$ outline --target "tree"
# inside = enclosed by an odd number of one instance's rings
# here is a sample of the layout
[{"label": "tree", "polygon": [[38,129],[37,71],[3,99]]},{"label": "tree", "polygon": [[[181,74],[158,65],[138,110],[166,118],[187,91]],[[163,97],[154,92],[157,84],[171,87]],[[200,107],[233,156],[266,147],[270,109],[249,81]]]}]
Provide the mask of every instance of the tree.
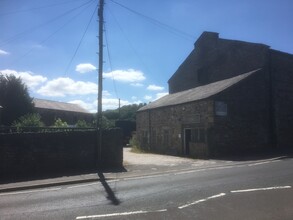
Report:
[{"label": "tree", "polygon": [[29,95],[28,89],[26,85],[22,82],[20,78],[17,78],[13,75],[4,75],[0,73],[0,106],[4,107],[2,108],[2,123],[5,125],[11,125],[12,122],[16,120],[20,117],[29,113],[34,113],[34,108],[33,99]]},{"label": "tree", "polygon": [[140,103],[142,104],[137,104],[127,105],[120,108],[120,116],[119,113],[119,109],[111,110],[107,110],[103,112],[103,115],[108,119],[111,121],[122,120],[132,121],[136,121],[136,113],[138,109],[146,105],[145,103]]}]

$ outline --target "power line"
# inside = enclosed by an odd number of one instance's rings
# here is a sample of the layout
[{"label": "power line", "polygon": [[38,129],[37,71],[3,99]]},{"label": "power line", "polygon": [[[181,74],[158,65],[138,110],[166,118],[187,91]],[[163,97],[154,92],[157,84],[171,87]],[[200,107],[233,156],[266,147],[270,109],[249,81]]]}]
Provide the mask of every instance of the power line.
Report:
[{"label": "power line", "polygon": [[[77,14],[72,17],[65,23],[51,34],[43,40],[40,42],[38,43],[41,45],[43,44],[50,39],[56,34],[63,29],[64,29],[64,27],[70,23],[86,10],[88,8],[92,5],[90,3],[87,7],[82,10]],[[34,49],[33,47],[32,49],[28,50],[25,54],[20,57],[13,62],[11,63],[14,63],[24,58],[30,54]]]},{"label": "power line", "polygon": [[105,40],[106,42],[107,55],[108,55],[109,64],[112,75],[112,80],[115,93],[117,100],[118,98],[117,88],[116,85],[115,78],[112,71],[113,69],[112,70],[112,65],[110,53],[108,41],[108,38],[106,28],[104,23]]},{"label": "power line", "polygon": [[71,64],[77,53],[77,51],[78,51],[81,44],[88,29],[98,7],[98,4],[95,8],[91,17],[81,38],[75,51],[69,63],[66,68],[65,73],[66,75],[68,71],[71,65]]},{"label": "power line", "polygon": [[148,67],[145,63],[141,56],[140,55],[131,42],[126,33],[120,24],[115,16],[110,9],[109,7],[108,9],[111,15],[114,19],[114,20],[117,24],[117,25],[125,38],[127,41],[130,47],[133,51],[135,55],[143,66],[144,66],[145,69],[150,72],[149,68]]},{"label": "power line", "polygon": [[76,1],[81,1],[79,0],[71,0],[69,1],[58,3],[46,5],[32,8],[20,10],[10,11],[2,13],[0,13],[0,16],[9,15],[19,13],[29,12],[30,11],[43,9],[52,7],[57,6],[63,5],[69,3]]},{"label": "power line", "polygon": [[5,41],[1,44],[0,45],[1,47],[8,44],[13,41],[24,35],[28,33],[31,33],[37,30],[38,29],[43,27],[55,21],[76,10],[83,7],[84,6],[95,0],[90,0],[85,3],[78,6],[69,10],[62,14],[46,22],[31,28],[24,31],[20,33],[19,33],[12,37],[8,39],[4,40]]},{"label": "power line", "polygon": [[129,11],[147,20],[155,25],[164,29],[176,35],[180,35],[182,37],[186,38],[190,40],[194,40],[195,37],[192,35],[175,28],[169,25],[163,23],[155,19],[145,15],[130,8],[117,2],[113,0],[109,0],[112,2]]}]

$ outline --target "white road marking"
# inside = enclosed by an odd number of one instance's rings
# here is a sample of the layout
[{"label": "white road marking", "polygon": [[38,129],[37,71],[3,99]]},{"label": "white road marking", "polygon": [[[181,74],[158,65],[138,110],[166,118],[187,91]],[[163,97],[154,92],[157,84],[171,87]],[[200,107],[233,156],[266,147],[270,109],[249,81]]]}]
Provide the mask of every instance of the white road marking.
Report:
[{"label": "white road marking", "polygon": [[281,160],[274,160],[270,161],[265,161],[251,164],[247,165],[249,166],[254,166],[266,164],[269,163],[278,162]]},{"label": "white road marking", "polygon": [[133,180],[142,179],[153,178],[165,176],[169,176],[171,174],[158,174],[156,175],[143,176],[133,177],[123,178],[123,180]]},{"label": "white road marking", "polygon": [[99,215],[83,216],[76,217],[76,219],[85,219],[102,218],[108,217],[123,216],[134,215],[141,214],[154,213],[161,212],[165,212],[168,210],[166,209],[161,209],[163,210],[147,211],[142,211],[144,210],[129,212],[117,213],[103,214]]},{"label": "white road marking", "polygon": [[282,189],[288,189],[292,187],[290,186],[275,186],[275,187],[259,188],[250,189],[238,190],[234,190],[230,192],[233,193],[241,193],[246,192],[261,191],[271,190]]},{"label": "white road marking", "polygon": [[53,191],[61,190],[61,188],[53,188],[49,189],[36,190],[26,191],[22,191],[14,192],[0,193],[0,196],[11,195],[23,194],[32,193],[42,192]]},{"label": "white road marking", "polygon": [[94,183],[84,184],[76,185],[68,187],[66,188],[69,189],[81,187],[83,187],[90,186],[100,184],[100,182],[96,182]]},{"label": "white road marking", "polygon": [[221,193],[216,195],[208,197],[207,198],[198,200],[191,203],[186,204],[182,206],[177,207],[180,209],[186,208],[193,205],[207,201],[211,199],[222,197],[226,195],[226,193]]}]

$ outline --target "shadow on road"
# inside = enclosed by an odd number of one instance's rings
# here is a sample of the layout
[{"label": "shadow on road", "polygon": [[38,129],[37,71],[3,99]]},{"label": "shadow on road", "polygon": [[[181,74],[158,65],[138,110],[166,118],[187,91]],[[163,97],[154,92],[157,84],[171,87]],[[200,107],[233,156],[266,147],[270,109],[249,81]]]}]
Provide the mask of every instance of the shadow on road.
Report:
[{"label": "shadow on road", "polygon": [[113,205],[119,205],[121,203],[119,199],[117,198],[115,194],[111,188],[108,184],[104,175],[102,172],[99,172],[97,173],[104,188],[107,193],[107,199],[111,201]]}]

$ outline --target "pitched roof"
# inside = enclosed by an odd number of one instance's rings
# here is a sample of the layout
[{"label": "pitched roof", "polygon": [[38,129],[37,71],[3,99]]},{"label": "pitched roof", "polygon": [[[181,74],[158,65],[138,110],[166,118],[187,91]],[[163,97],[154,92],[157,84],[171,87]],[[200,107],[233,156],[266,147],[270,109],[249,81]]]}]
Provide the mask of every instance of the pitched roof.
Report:
[{"label": "pitched roof", "polygon": [[138,111],[142,111],[157,108],[176,105],[190,102],[205,99],[210,97],[221,92],[226,89],[238,83],[248,77],[254,73],[259,71],[261,69],[258,69],[253,71],[243,74],[227,79],[194,88],[180,92],[167,95],[139,109]]},{"label": "pitched roof", "polygon": [[48,100],[34,98],[33,101],[35,105],[36,108],[47,109],[51,109],[65,111],[76,112],[85,113],[89,113],[89,112],[77,104],[61,102]]}]

